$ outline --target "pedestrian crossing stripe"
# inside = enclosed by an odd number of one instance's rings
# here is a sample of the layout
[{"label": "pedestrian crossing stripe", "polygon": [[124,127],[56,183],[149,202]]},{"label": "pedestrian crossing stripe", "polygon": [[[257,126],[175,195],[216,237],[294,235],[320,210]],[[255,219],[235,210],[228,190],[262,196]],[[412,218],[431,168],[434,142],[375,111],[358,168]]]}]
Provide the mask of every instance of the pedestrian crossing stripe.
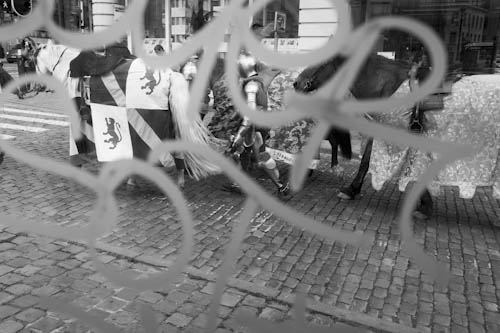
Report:
[{"label": "pedestrian crossing stripe", "polygon": [[52,125],[59,126],[69,126],[69,122],[65,121],[52,120],[48,120],[39,118],[25,117],[21,116],[17,116],[2,114],[0,114],[0,118],[11,120],[23,121],[26,122],[39,123]]},{"label": "pedestrian crossing stripe", "polygon": [[[52,117],[53,118],[67,118],[67,115],[47,112],[16,109],[18,108],[4,106],[3,108],[0,108],[0,119],[5,119],[28,123],[38,123],[59,126],[69,126],[69,122],[58,120],[45,119],[38,117],[27,117],[8,114],[6,113],[12,113],[28,115]],[[0,123],[0,129],[38,133],[46,132],[50,129],[46,128],[9,123]],[[5,140],[10,140],[15,139],[15,135],[4,134],[0,134],[0,137]]]},{"label": "pedestrian crossing stripe", "polygon": [[8,135],[4,134],[0,134],[0,138],[3,140],[11,140],[15,138],[15,136]]},{"label": "pedestrian crossing stripe", "polygon": [[29,114],[33,115],[37,115],[53,117],[67,118],[68,116],[64,114],[50,113],[51,112],[34,111],[22,110],[14,108],[8,107],[4,107],[3,110],[4,112],[13,113]]},{"label": "pedestrian crossing stripe", "polygon": [[0,128],[14,130],[28,131],[29,132],[38,133],[48,131],[48,129],[47,128],[43,128],[37,127],[28,126],[13,124],[0,123]]}]

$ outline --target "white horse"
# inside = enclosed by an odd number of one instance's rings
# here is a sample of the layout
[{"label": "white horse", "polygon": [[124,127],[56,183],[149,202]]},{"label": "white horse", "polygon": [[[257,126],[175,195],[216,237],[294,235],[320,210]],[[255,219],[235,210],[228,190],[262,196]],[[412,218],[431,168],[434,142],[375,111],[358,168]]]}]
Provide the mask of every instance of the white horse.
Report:
[{"label": "white horse", "polygon": [[[147,152],[164,139],[180,139],[190,142],[201,144],[211,144],[213,138],[199,118],[193,122],[188,119],[187,112],[189,93],[188,83],[180,73],[175,72],[170,69],[150,70],[140,58],[121,62],[120,67],[115,69],[120,72],[107,73],[96,77],[104,82],[114,79],[114,88],[104,87],[94,90],[91,84],[90,95],[98,94],[107,89],[105,93],[113,96],[112,101],[118,106],[126,107],[130,130],[137,134],[142,140],[132,140],[134,156],[143,159],[147,157]],[[70,97],[79,105],[81,96],[79,87],[81,78],[74,78],[70,76],[70,62],[80,54],[80,50],[54,44],[50,42],[36,50],[36,62],[37,72],[43,74],[50,74],[63,83]],[[218,167],[201,157],[188,152],[172,154],[174,158],[178,176],[177,182],[181,189],[184,185],[184,172],[186,167],[189,174],[197,180],[219,171]],[[93,142],[93,129],[85,120],[81,120],[80,128],[85,137]],[[159,159],[163,166],[172,165],[172,156],[165,156]],[[133,127],[130,112],[134,112],[135,118],[141,124]],[[81,166],[83,160],[73,158],[71,164]],[[143,153],[138,153],[141,144],[137,141],[142,141]],[[166,128],[172,129],[169,133],[165,134]],[[138,102],[149,107],[137,106]],[[168,111],[172,113],[167,116]]]}]

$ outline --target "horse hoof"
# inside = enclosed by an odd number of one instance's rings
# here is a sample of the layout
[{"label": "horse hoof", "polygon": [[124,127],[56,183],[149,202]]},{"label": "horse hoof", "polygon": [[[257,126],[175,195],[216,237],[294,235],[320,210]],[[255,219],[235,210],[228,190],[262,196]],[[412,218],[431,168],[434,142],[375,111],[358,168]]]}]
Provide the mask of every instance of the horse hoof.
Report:
[{"label": "horse hoof", "polygon": [[420,220],[427,220],[431,217],[430,216],[422,212],[417,210],[416,212],[415,210],[412,214],[413,217]]},{"label": "horse hoof", "polygon": [[234,184],[229,184],[223,185],[222,189],[225,191],[238,194],[243,194],[243,193],[240,186],[236,184],[232,183]]},{"label": "horse hoof", "polygon": [[291,191],[289,184],[288,182],[287,184],[283,186],[278,189],[278,196],[282,198],[284,198],[290,195]]},{"label": "horse hoof", "polygon": [[356,192],[350,187],[346,187],[342,189],[341,189],[338,195],[337,196],[342,199],[347,200],[353,200],[358,192]]},{"label": "horse hoof", "polygon": [[341,192],[338,192],[340,193],[336,196],[339,198],[345,200],[353,200],[353,197],[345,193]]}]

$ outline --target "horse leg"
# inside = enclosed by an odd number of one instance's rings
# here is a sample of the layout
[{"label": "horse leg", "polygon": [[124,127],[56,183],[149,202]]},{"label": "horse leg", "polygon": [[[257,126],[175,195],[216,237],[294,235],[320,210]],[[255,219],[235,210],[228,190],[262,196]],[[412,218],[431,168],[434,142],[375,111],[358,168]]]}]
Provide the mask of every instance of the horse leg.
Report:
[{"label": "horse leg", "polygon": [[336,139],[333,131],[330,131],[328,134],[327,140],[328,140],[331,146],[331,168],[336,167],[334,166],[338,165],[338,147],[339,145]]},{"label": "horse leg", "polygon": [[417,218],[423,219],[425,220],[429,218],[432,214],[433,205],[433,201],[432,196],[431,196],[429,191],[426,189],[421,196],[419,200],[419,204],[416,211],[412,214]]},{"label": "horse leg", "polygon": [[185,185],[185,163],[184,159],[177,155],[174,156],[174,161],[176,166],[177,174],[177,184],[180,189],[184,189]]},{"label": "horse leg", "polygon": [[[338,150],[339,144],[335,138],[335,132],[331,130],[328,134],[327,139],[329,142],[331,146],[331,168],[333,168],[338,165]],[[313,176],[314,170],[309,168],[308,175],[309,178]]]},{"label": "horse leg", "polygon": [[347,187],[342,188],[337,197],[347,200],[352,200],[356,195],[360,193],[362,185],[368,171],[369,167],[371,154],[373,143],[373,138],[370,138],[367,142],[357,174],[352,183]]},{"label": "horse leg", "polygon": [[251,152],[246,148],[240,155],[240,165],[242,170],[247,173],[250,173],[252,170],[251,163],[252,165],[252,159]]}]

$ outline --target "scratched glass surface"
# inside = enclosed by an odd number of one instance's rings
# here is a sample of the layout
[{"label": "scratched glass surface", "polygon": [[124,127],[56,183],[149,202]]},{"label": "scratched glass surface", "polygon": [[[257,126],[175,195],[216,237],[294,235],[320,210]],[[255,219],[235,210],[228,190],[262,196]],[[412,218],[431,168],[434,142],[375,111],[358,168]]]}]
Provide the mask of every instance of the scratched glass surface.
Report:
[{"label": "scratched glass surface", "polygon": [[[249,19],[271,0],[256,1],[248,7],[243,6],[244,0],[233,0],[219,15],[179,49],[160,57],[147,55],[140,47],[135,54],[155,69],[177,66],[203,46],[204,54],[192,87],[188,112],[193,118],[197,117],[210,71],[216,60],[218,43],[223,41],[226,29],[231,24],[232,32],[225,64],[230,90],[238,111],[257,125],[266,126],[285,125],[306,117],[313,117],[318,124],[304,151],[297,159],[291,171],[291,185],[296,192],[303,186],[307,168],[331,124],[402,145],[440,154],[441,158],[432,164],[405,198],[399,213],[399,223],[403,247],[410,257],[439,283],[448,284],[450,274],[447,267],[424,252],[413,237],[411,213],[424,189],[445,165],[453,161],[469,156],[473,150],[470,146],[446,143],[355,117],[367,113],[381,113],[399,106],[407,106],[421,100],[436,89],[442,80],[447,67],[445,49],[438,37],[429,27],[412,19],[397,17],[381,17],[371,20],[352,31],[348,3],[343,0],[331,0],[338,12],[339,24],[336,33],[323,47],[308,54],[278,55],[260,44],[248,27]],[[96,201],[88,227],[56,227],[25,221],[22,215],[0,215],[0,223],[18,230],[70,240],[86,240],[93,263],[98,271],[115,284],[142,291],[160,288],[181,275],[188,264],[194,246],[192,217],[183,194],[169,177],[148,163],[136,159],[105,164],[97,175],[42,156],[37,156],[17,148],[5,141],[0,139],[1,148],[12,157],[32,167],[73,180],[95,192]],[[137,279],[127,271],[116,272],[99,261],[95,247],[97,237],[112,230],[116,226],[118,213],[114,190],[132,173],[153,181],[166,194],[177,209],[184,232],[183,246],[174,265],[167,270],[144,279]],[[360,247],[371,242],[371,237],[363,233],[332,229],[288,206],[268,193],[221,154],[209,147],[180,142],[165,142],[151,153],[149,161],[154,161],[159,154],[175,151],[189,151],[206,157],[243,188],[246,200],[220,268],[208,315],[207,332],[215,332],[217,313],[223,292],[229,278],[242,240],[251,220],[260,209],[265,209],[293,225],[320,237]],[[348,100],[344,98],[360,67],[384,29],[401,30],[412,35],[424,44],[434,65],[429,79],[418,89],[403,97],[364,101]],[[304,95],[295,92],[287,94],[284,103],[285,111],[277,113],[260,113],[250,108],[240,93],[236,65],[239,52],[242,46],[266,64],[285,70],[320,63],[337,54],[348,55],[348,60],[337,74],[322,88],[314,94]],[[131,32],[135,45],[141,45],[144,34],[143,14],[148,1],[132,1],[119,21],[105,31],[88,35],[63,30],[51,20],[55,1],[47,0],[38,2],[31,15],[17,23],[0,27],[0,42],[12,40],[12,36],[23,36],[43,26],[59,43],[81,49],[95,49],[124,37],[129,28]],[[239,318],[247,327],[263,332],[288,332],[323,331],[319,328],[306,327],[304,317],[307,302],[304,295],[297,295],[295,302],[295,318],[293,322],[273,323],[250,317]],[[18,79],[7,86],[6,91],[13,91],[18,84],[36,81],[44,84],[56,91],[56,97],[62,100],[70,118],[73,132],[78,140],[78,114],[63,85],[52,77],[31,74]],[[114,332],[120,330],[72,305],[68,305],[53,297],[46,297],[42,301],[48,308],[66,313],[103,332]],[[145,331],[155,333],[158,329],[151,307],[145,306],[139,311]],[[335,332],[358,331],[349,328],[337,326]]]}]

